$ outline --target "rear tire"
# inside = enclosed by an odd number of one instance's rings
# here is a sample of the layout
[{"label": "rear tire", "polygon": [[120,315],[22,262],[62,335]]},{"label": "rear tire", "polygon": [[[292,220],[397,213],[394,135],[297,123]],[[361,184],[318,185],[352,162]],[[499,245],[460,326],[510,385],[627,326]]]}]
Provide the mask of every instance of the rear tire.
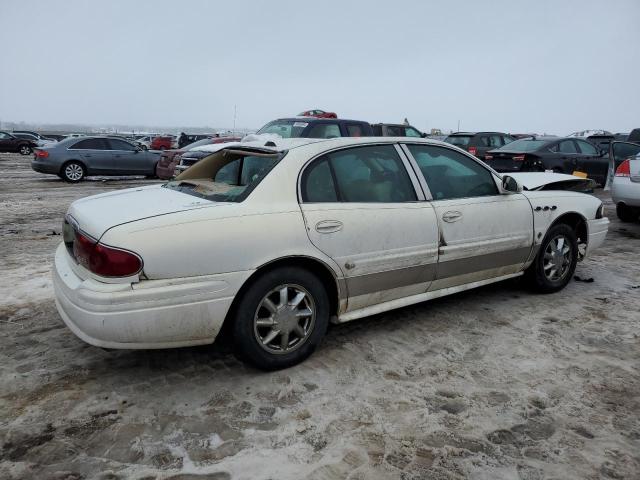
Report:
[{"label": "rear tire", "polygon": [[32,153],[32,148],[28,145],[24,144],[19,146],[18,151],[22,156],[28,155]]},{"label": "rear tire", "polygon": [[566,224],[559,224],[550,228],[545,236],[535,259],[525,273],[525,278],[532,288],[541,293],[554,293],[564,288],[569,282],[574,274],[578,258],[578,244],[575,232]]},{"label": "rear tire", "polygon": [[640,214],[640,209],[636,209],[628,206],[623,203],[618,203],[616,206],[616,213],[618,217],[621,221],[626,223],[629,222],[633,222],[637,220]]},{"label": "rear tire", "polygon": [[330,306],[328,295],[321,281],[309,271],[296,267],[283,267],[264,273],[251,284],[238,300],[231,326],[235,354],[241,359],[263,370],[275,370],[289,367],[301,362],[310,356],[318,346],[326,332],[329,320]]},{"label": "rear tire", "polygon": [[70,183],[77,183],[84,179],[86,175],[86,169],[83,164],[77,161],[71,161],[64,164],[61,169],[60,175],[62,179]]}]

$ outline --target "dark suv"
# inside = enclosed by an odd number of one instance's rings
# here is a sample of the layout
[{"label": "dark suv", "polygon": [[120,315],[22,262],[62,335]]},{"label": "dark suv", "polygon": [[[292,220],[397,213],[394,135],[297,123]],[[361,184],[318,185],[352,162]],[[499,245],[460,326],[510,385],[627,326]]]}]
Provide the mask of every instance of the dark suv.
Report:
[{"label": "dark suv", "polygon": [[411,125],[399,124],[380,123],[371,125],[372,127],[374,136],[395,137],[426,137],[426,135]]},{"label": "dark suv", "polygon": [[326,138],[349,137],[368,137],[373,136],[371,125],[367,122],[354,120],[305,117],[296,117],[292,118],[283,118],[272,121],[263,126],[256,134],[277,134],[284,138]]},{"label": "dark suv", "polygon": [[23,155],[29,155],[37,145],[34,141],[17,137],[7,132],[0,131],[0,152],[17,152]]},{"label": "dark suv", "polygon": [[450,135],[443,140],[446,142],[452,144],[461,148],[481,159],[484,159],[484,155],[490,150],[499,148],[516,140],[506,133],[496,132],[457,132]]}]

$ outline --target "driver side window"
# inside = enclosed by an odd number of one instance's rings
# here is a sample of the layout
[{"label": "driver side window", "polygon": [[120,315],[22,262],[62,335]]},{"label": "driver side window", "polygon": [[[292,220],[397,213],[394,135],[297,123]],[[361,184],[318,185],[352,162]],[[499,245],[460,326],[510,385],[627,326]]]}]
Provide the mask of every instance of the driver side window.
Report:
[{"label": "driver side window", "polygon": [[415,159],[426,181],[434,200],[440,200],[498,195],[498,190],[492,173],[477,162],[460,153],[447,148],[428,145],[408,145],[409,150]]}]

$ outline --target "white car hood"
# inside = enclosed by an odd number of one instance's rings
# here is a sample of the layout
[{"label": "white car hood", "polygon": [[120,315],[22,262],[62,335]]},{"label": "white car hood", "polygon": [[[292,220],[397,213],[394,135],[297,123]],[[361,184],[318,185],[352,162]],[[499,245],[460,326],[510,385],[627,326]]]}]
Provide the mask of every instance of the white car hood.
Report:
[{"label": "white car hood", "polygon": [[68,214],[79,229],[94,238],[99,240],[106,231],[115,226],[155,216],[194,209],[211,207],[224,204],[219,202],[214,202],[162,187],[160,184],[154,186],[127,189],[115,191],[88,197],[73,202],[69,208]]},{"label": "white car hood", "polygon": [[559,182],[573,182],[580,183],[585,181],[585,179],[576,176],[564,174],[545,172],[515,172],[507,174],[512,177],[527,190],[536,190],[546,185],[547,185]]}]

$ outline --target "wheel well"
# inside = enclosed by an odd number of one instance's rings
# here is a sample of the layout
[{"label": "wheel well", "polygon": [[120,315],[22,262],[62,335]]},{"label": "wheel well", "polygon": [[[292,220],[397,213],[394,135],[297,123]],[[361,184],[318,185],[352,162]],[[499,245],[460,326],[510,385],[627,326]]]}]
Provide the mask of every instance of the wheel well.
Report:
[{"label": "wheel well", "polygon": [[236,295],[224,320],[220,335],[225,335],[231,322],[227,320],[233,317],[238,304],[245,291],[250,287],[255,280],[267,272],[283,267],[296,267],[303,268],[315,274],[322,282],[326,288],[330,303],[330,315],[336,315],[339,307],[339,294],[337,281],[333,273],[327,265],[320,261],[309,257],[289,257],[276,260],[268,263],[258,268],[244,283]]},{"label": "wheel well", "polygon": [[585,218],[581,215],[575,212],[570,212],[562,215],[555,220],[551,226],[552,227],[559,224],[565,224],[571,227],[576,233],[578,239],[578,243],[587,243],[588,234],[587,225]]},{"label": "wheel well", "polygon": [[59,174],[63,174],[64,169],[68,164],[73,162],[81,165],[85,171],[85,175],[87,172],[87,166],[82,161],[74,159],[73,159],[65,161],[61,166],[60,169]]}]

